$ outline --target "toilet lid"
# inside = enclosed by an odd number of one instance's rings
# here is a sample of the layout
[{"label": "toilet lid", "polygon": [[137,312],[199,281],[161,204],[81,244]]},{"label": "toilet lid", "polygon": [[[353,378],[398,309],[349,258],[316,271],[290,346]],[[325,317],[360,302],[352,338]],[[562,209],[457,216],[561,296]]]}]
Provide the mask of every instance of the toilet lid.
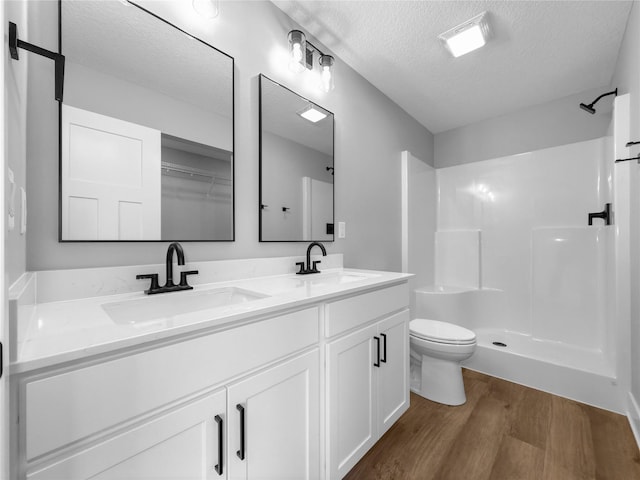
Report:
[{"label": "toilet lid", "polygon": [[411,335],[427,340],[444,343],[466,344],[475,342],[476,336],[474,332],[463,327],[449,323],[436,320],[422,319],[415,319],[410,321],[410,331]]}]

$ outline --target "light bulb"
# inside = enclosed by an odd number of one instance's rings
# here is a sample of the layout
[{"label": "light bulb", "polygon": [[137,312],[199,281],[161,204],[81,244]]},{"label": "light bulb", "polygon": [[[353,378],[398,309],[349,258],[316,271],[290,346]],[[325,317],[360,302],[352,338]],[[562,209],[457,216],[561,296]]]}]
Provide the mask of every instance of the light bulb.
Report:
[{"label": "light bulb", "polygon": [[293,30],[288,34],[289,44],[289,52],[290,56],[289,65],[289,69],[296,73],[300,73],[305,70],[306,38],[302,32],[298,30]]},{"label": "light bulb", "polygon": [[321,75],[322,81],[322,86],[324,91],[327,92],[331,91],[332,87],[332,76],[331,71],[329,67],[324,67],[323,66]]},{"label": "light bulb", "polygon": [[320,59],[321,71],[321,89],[326,92],[330,92],[334,88],[333,73],[332,69],[334,62],[334,58],[329,55],[321,55]]}]

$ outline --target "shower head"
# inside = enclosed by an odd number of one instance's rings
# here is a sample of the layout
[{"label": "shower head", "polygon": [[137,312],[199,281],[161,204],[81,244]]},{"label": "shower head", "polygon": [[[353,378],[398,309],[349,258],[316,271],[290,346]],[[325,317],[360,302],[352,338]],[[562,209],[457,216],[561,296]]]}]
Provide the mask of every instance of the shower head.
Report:
[{"label": "shower head", "polygon": [[580,103],[580,108],[581,108],[591,114],[595,114],[596,112],[594,105],[602,98],[609,95],[616,95],[617,97],[617,87],[615,90],[601,95],[596,98],[592,103],[588,104]]},{"label": "shower head", "polygon": [[583,103],[580,103],[580,108],[581,108],[591,114],[595,114],[596,112],[594,108],[593,109],[593,104],[587,105]]}]

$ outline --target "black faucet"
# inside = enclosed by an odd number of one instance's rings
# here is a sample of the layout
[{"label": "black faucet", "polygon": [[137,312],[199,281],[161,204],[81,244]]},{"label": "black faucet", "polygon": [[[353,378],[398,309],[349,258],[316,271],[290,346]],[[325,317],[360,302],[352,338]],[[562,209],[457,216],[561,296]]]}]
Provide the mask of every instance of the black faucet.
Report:
[{"label": "black faucet", "polygon": [[150,279],[151,283],[150,288],[144,292],[147,294],[153,294],[194,289],[187,282],[187,275],[199,274],[197,270],[187,271],[180,272],[180,282],[177,286],[173,281],[173,256],[176,252],[178,265],[183,265],[185,264],[183,247],[178,243],[174,242],[169,245],[166,256],[166,282],[164,286],[160,287],[158,281],[158,273],[137,275],[135,279]]},{"label": "black faucet", "polygon": [[321,273],[317,268],[318,264],[322,262],[316,261],[311,262],[311,251],[314,246],[320,247],[323,256],[327,255],[325,247],[321,243],[317,242],[313,242],[307,247],[306,260],[306,269],[304,262],[299,262],[295,263],[301,268],[296,274],[306,274]]},{"label": "black faucet", "polygon": [[600,218],[604,220],[604,225],[610,225],[612,220],[611,211],[611,203],[606,203],[605,208],[602,212],[590,213],[588,215],[588,225],[591,226],[594,218]]}]

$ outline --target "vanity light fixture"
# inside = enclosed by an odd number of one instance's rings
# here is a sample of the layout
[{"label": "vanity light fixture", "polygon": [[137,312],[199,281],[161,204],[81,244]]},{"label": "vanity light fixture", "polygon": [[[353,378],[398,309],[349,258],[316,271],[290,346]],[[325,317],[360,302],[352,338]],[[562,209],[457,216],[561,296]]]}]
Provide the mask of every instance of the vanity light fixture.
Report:
[{"label": "vanity light fixture", "polygon": [[327,117],[325,113],[318,109],[312,104],[310,104],[297,114],[305,119],[313,123],[315,123]]},{"label": "vanity light fixture", "polygon": [[193,0],[192,5],[195,11],[203,17],[207,19],[212,19],[218,16],[219,12],[219,0]]},{"label": "vanity light fixture", "polygon": [[489,26],[487,20],[487,12],[483,12],[470,19],[452,28],[438,36],[438,37],[455,58],[475,50],[485,45],[490,33]]},{"label": "vanity light fixture", "polygon": [[55,64],[55,99],[61,103],[63,99],[64,79],[65,59],[64,55],[47,50],[43,48],[24,41],[18,38],[17,26],[14,22],[9,22],[9,42],[8,42],[11,58],[15,60],[19,60],[19,56],[18,49],[20,48],[50,59],[54,60]]},{"label": "vanity light fixture", "polygon": [[306,70],[313,70],[314,52],[318,54],[318,63],[320,67],[320,86],[323,91],[328,92],[334,89],[333,68],[335,61],[333,56],[324,53],[310,42],[306,40],[305,34],[299,30],[292,30],[288,33],[289,53],[289,67],[293,72],[300,73]]}]

